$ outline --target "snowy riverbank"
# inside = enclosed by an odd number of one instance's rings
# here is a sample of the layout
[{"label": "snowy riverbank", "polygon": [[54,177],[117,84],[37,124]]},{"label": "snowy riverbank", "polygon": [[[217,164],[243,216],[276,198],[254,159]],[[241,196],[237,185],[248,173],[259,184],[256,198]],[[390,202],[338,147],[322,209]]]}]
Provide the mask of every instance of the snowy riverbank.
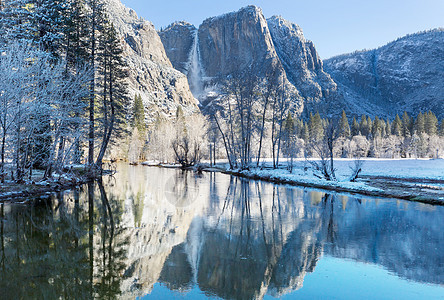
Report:
[{"label": "snowy riverbank", "polygon": [[369,196],[393,198],[444,205],[444,160],[414,159],[395,160],[381,159],[364,159],[361,174],[356,182],[350,182],[349,179],[354,161],[346,159],[337,159],[335,165],[338,181],[328,181],[315,176],[308,162],[304,160],[298,160],[294,162],[292,174],[287,169],[287,162],[282,163],[279,169],[272,169],[270,162],[266,161],[261,164],[261,168],[253,168],[249,170],[228,170],[225,164],[221,164],[217,167],[225,173],[252,179],[264,180],[276,183],[288,184],[334,191],[360,194]]},{"label": "snowy riverbank", "polygon": [[[66,172],[60,174],[54,173],[51,178],[43,179],[43,171],[39,170],[33,170],[33,175],[31,179],[26,179],[19,183],[8,178],[4,183],[0,183],[0,202],[23,200],[27,201],[33,198],[48,195],[73,189],[83,185],[96,179],[101,178],[99,174],[95,179],[87,176],[84,165],[70,165],[65,167]],[[105,175],[114,174],[115,170],[104,170],[102,174]]]}]

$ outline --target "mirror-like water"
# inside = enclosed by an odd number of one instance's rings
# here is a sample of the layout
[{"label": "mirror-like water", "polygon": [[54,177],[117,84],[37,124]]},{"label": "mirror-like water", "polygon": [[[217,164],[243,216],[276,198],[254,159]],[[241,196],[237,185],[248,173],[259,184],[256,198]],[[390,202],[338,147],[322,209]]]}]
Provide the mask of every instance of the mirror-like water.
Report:
[{"label": "mirror-like water", "polygon": [[0,204],[0,299],[111,298],[203,298],[250,299],[280,297],[284,298],[389,299],[442,299],[444,295],[444,208],[403,201],[374,199],[357,196],[328,194],[318,191],[241,179],[222,174],[204,174],[200,176],[179,170],[142,167],[130,167],[121,165],[115,178],[104,178],[103,183],[90,184],[79,190],[52,197],[32,207],[22,205]]}]

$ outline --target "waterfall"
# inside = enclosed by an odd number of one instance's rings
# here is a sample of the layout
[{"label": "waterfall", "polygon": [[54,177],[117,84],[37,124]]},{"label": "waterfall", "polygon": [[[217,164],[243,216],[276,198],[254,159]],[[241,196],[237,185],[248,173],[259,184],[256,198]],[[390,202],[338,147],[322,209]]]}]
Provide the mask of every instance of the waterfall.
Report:
[{"label": "waterfall", "polygon": [[188,68],[188,73],[187,75],[190,87],[191,92],[193,93],[194,97],[198,99],[202,96],[203,92],[202,71],[200,62],[199,51],[198,30],[195,31],[193,46],[191,50],[189,59]]},{"label": "waterfall", "polygon": [[196,217],[198,218],[193,219],[187,234],[187,238],[185,246],[185,252],[186,250],[188,260],[192,269],[194,283],[197,283],[197,279],[200,260],[200,256],[202,248],[204,242],[203,227],[203,222],[202,218]]}]

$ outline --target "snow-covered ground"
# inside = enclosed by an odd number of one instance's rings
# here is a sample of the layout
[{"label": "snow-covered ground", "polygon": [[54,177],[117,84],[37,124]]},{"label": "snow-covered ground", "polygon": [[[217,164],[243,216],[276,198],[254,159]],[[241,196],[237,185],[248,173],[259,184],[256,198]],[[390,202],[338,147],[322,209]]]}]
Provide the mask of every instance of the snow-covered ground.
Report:
[{"label": "snow-covered ground", "polygon": [[[367,159],[362,159],[363,163],[361,176],[376,176],[402,178],[429,179],[444,180],[444,159],[376,159],[371,158]],[[335,159],[334,162],[336,173],[340,181],[346,180],[350,176],[351,172],[350,168],[354,166],[356,160],[350,159]],[[294,162],[295,173],[298,173],[306,167],[310,168],[310,164],[304,159],[296,159]],[[271,160],[267,159],[260,164],[266,167],[271,167]],[[284,160],[280,163],[280,167],[285,167],[287,162]],[[309,169],[307,173],[310,173]]]},{"label": "snow-covered ground", "polygon": [[[329,189],[344,192],[362,193],[369,195],[393,197],[408,199],[417,199],[422,198],[440,202],[444,201],[444,159],[363,159],[362,162],[360,177],[356,182],[350,182],[350,177],[352,173],[352,169],[355,164],[355,160],[351,159],[335,159],[334,164],[336,172],[337,181],[328,181],[318,177],[314,173],[310,163],[304,159],[298,159],[293,162],[293,172],[291,173],[286,169],[287,164],[286,160],[281,161],[279,165],[279,169],[272,169],[272,164],[271,160],[267,159],[262,161],[259,168],[253,168],[244,171],[234,170],[234,172],[252,178],[258,178],[278,182]],[[217,165],[221,168],[228,168],[228,166],[224,161]]]}]

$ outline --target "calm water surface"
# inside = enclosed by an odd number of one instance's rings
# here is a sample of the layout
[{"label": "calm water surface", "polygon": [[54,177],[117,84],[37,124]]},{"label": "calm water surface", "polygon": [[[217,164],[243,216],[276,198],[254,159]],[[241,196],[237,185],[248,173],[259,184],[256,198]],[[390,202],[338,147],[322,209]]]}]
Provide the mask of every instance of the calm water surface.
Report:
[{"label": "calm water surface", "polygon": [[54,196],[33,206],[1,204],[0,292],[0,299],[59,299],[124,298],[162,299],[181,298],[199,299],[210,298],[235,299],[279,298],[290,299],[444,299],[444,208],[409,202],[344,195],[241,179],[222,174],[196,174],[172,169],[119,166],[119,174],[104,179],[102,183],[90,184],[81,189]]}]

